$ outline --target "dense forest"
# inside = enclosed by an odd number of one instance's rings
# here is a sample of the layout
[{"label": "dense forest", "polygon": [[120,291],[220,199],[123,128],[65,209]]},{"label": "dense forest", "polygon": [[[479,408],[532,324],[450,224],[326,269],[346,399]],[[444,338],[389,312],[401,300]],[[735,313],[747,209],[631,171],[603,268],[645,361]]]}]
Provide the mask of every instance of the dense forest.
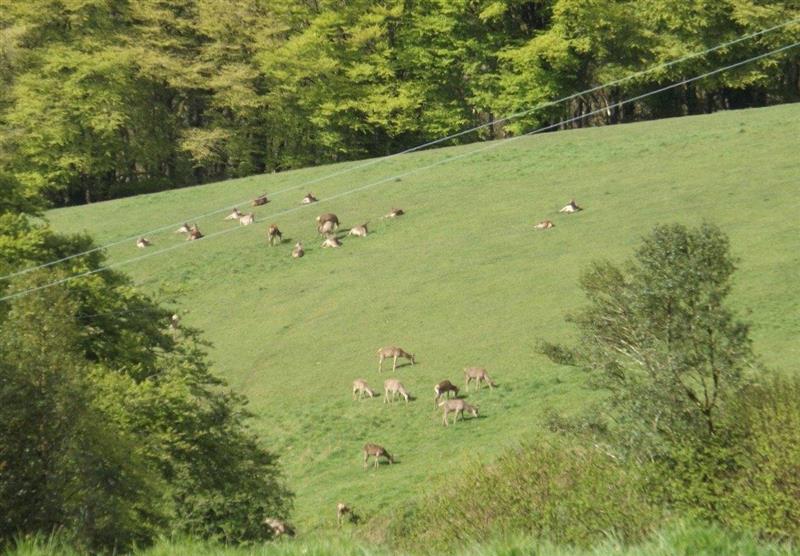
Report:
[{"label": "dense forest", "polygon": [[[24,198],[44,194],[55,205],[82,203],[227,178],[391,153],[537,105],[798,17],[800,5],[796,0],[417,0],[349,1],[303,0],[0,0],[0,182],[17,184]],[[790,52],[574,123],[613,123],[791,101],[800,99],[800,53]],[[457,139],[467,141],[504,137],[570,116],[606,107],[621,99],[800,39],[800,26],[793,25],[677,65]]]}]

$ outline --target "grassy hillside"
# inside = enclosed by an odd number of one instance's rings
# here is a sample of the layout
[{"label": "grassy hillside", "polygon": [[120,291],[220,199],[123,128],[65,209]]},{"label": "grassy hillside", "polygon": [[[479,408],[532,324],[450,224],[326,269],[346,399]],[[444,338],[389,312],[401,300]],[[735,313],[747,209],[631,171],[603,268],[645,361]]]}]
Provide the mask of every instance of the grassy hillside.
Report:
[{"label": "grassy hillside", "polygon": [[[582,302],[576,278],[591,258],[624,259],[655,222],[714,222],[730,235],[734,253],[741,258],[733,302],[750,313],[757,350],[768,365],[795,372],[800,351],[800,301],[795,280],[800,272],[800,236],[796,222],[800,168],[800,104],[536,136],[331,200],[324,199],[484,146],[474,145],[408,155],[309,186],[303,183],[349,166],[343,165],[258,177],[51,212],[49,216],[57,231],[87,230],[103,243],[269,192],[274,202],[256,209],[258,224],[243,229],[217,215],[197,221],[204,234],[235,227],[233,232],[191,243],[123,268],[148,289],[179,289],[183,321],[205,331],[217,371],[250,399],[258,430],[282,457],[289,482],[297,494],[295,520],[301,531],[334,525],[336,501],[344,500],[369,517],[425,491],[433,477],[457,472],[465,460],[490,457],[518,439],[538,434],[545,410],[578,411],[593,396],[580,373],[551,364],[533,351],[537,338],[564,339],[572,332],[562,317]],[[432,403],[432,384],[446,378],[462,385],[461,367],[484,365],[500,387],[468,396],[481,409],[481,417],[445,429]],[[396,344],[417,354],[418,365],[401,367],[395,373],[418,399],[409,404],[383,405],[380,399],[351,402],[350,383],[364,377],[377,390],[391,373],[377,374],[376,348]],[[374,232],[365,239],[345,239],[341,250],[321,249],[315,237],[314,216],[329,211],[337,213],[345,227],[369,221]],[[384,444],[400,463],[364,472],[359,449],[366,440]],[[287,240],[281,247],[267,247],[264,230],[271,221],[279,224]],[[132,241],[109,250],[112,263],[141,255]],[[151,236],[156,250],[182,243],[184,239],[171,231]],[[271,216],[295,207],[309,188],[324,202],[279,216]],[[573,196],[587,210],[567,217],[556,211]],[[291,245],[302,238],[308,249],[304,259],[290,259]],[[547,217],[557,223],[552,231],[533,231],[532,224]],[[396,205],[408,214],[391,222],[379,218]]]}]

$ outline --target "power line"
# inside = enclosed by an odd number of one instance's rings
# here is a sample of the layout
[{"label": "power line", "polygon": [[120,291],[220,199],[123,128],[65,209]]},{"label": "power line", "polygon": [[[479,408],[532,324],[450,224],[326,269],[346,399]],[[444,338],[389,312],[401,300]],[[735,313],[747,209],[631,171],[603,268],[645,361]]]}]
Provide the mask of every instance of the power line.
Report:
[{"label": "power line", "polygon": [[[309,180],[273,193],[275,195],[303,188],[336,177],[381,163],[399,156],[415,152],[474,132],[488,127],[504,123],[530,114],[538,110],[557,105],[593,92],[618,85],[655,71],[665,69],[684,62],[710,53],[800,22],[800,17],[748,34],[715,46],[629,75],[616,80],[587,89],[553,101],[549,101],[510,115],[386,156],[373,159],[366,162]],[[210,216],[231,210],[247,203],[250,199],[177,222],[147,231],[57,259],[8,274],[0,277],[2,281],[37,270],[49,267],[82,256],[135,240],[139,237],[156,234],[180,225],[184,222],[201,220]]]},{"label": "power line", "polygon": [[[611,108],[618,108],[659,93],[697,81],[800,46],[800,41],[770,51],[732,64],[730,64],[716,69],[618,102],[550,125],[541,127],[522,135],[488,144],[486,146],[399,174],[392,176],[334,195],[318,202],[326,202],[350,195],[376,186],[421,172],[435,167],[507,145],[518,140],[605,112]],[[143,260],[156,255],[171,251],[185,245],[185,242],[156,251],[67,277],[58,280],[1,297],[0,302],[19,297],[73,280]],[[242,229],[242,227],[235,227],[206,235],[203,239],[208,239]],[[299,206],[276,213],[272,217],[293,213],[306,207]]]}]

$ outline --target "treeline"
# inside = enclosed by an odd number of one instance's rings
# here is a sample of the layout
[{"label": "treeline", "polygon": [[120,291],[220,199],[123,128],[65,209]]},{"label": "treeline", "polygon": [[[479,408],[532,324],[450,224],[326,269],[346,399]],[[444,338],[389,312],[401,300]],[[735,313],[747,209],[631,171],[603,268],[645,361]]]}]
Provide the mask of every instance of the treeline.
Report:
[{"label": "treeline", "polygon": [[[81,203],[239,176],[390,153],[453,133],[800,16],[800,6],[784,0],[537,0],[387,0],[383,1],[269,0],[0,0],[0,161],[7,180],[15,180],[31,194],[44,192],[55,205]],[[800,99],[800,55],[794,51],[593,117],[594,122],[612,123],[790,101]],[[503,137],[544,123],[602,108],[624,98],[800,39],[800,27],[794,25],[691,61],[465,137],[461,141]]]}]

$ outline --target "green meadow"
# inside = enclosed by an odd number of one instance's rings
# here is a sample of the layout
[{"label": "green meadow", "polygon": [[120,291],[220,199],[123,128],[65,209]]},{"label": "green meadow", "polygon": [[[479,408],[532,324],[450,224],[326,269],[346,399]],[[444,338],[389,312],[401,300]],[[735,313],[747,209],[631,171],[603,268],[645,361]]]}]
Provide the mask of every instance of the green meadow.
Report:
[{"label": "green meadow", "polygon": [[[796,373],[800,351],[800,295],[796,294],[800,267],[800,104],[634,124],[547,133],[505,142],[451,147],[400,156],[361,168],[363,161],[241,179],[49,212],[48,217],[57,232],[89,232],[102,244],[168,225],[168,230],[147,235],[154,246],[140,251],[131,239],[108,249],[108,259],[147,291],[176,297],[175,307],[185,325],[203,330],[215,371],[249,399],[256,431],[281,458],[286,477],[296,496],[293,521],[303,536],[335,527],[337,501],[351,504],[363,518],[380,520],[405,501],[442,487],[470,461],[488,461],[505,448],[542,433],[547,412],[577,413],[597,396],[580,372],[557,366],[535,351],[538,339],[567,340],[574,333],[563,317],[583,303],[577,277],[593,258],[623,261],[655,223],[716,223],[728,234],[739,263],[732,300],[751,323],[756,351],[766,366]],[[462,367],[485,366],[498,388],[468,393],[468,401],[480,407],[480,417],[445,428],[433,403],[433,384],[446,378],[463,387]],[[369,221],[370,234],[365,238],[343,237],[341,249],[321,249],[313,218],[324,211],[337,213],[344,229]],[[379,397],[353,402],[350,389],[353,379],[362,378],[382,394],[383,379],[397,376],[416,399],[387,405]],[[255,209],[256,225],[242,227],[218,213],[199,219],[191,217],[243,202],[267,191],[273,202]],[[397,371],[378,373],[376,349],[391,344],[416,354],[416,366],[401,360]],[[364,471],[360,448],[366,441],[384,445],[397,459],[397,464]],[[172,231],[183,221],[196,222],[207,238],[191,243]],[[284,232],[284,244],[270,248],[264,234],[272,222]],[[586,210],[570,216],[557,213],[573,196]],[[289,253],[298,239],[306,246],[306,256],[295,261]],[[311,190],[322,202],[300,207],[300,199]],[[538,232],[533,225],[543,219],[552,219],[556,228]],[[407,214],[392,220],[380,218],[395,206]]]}]

